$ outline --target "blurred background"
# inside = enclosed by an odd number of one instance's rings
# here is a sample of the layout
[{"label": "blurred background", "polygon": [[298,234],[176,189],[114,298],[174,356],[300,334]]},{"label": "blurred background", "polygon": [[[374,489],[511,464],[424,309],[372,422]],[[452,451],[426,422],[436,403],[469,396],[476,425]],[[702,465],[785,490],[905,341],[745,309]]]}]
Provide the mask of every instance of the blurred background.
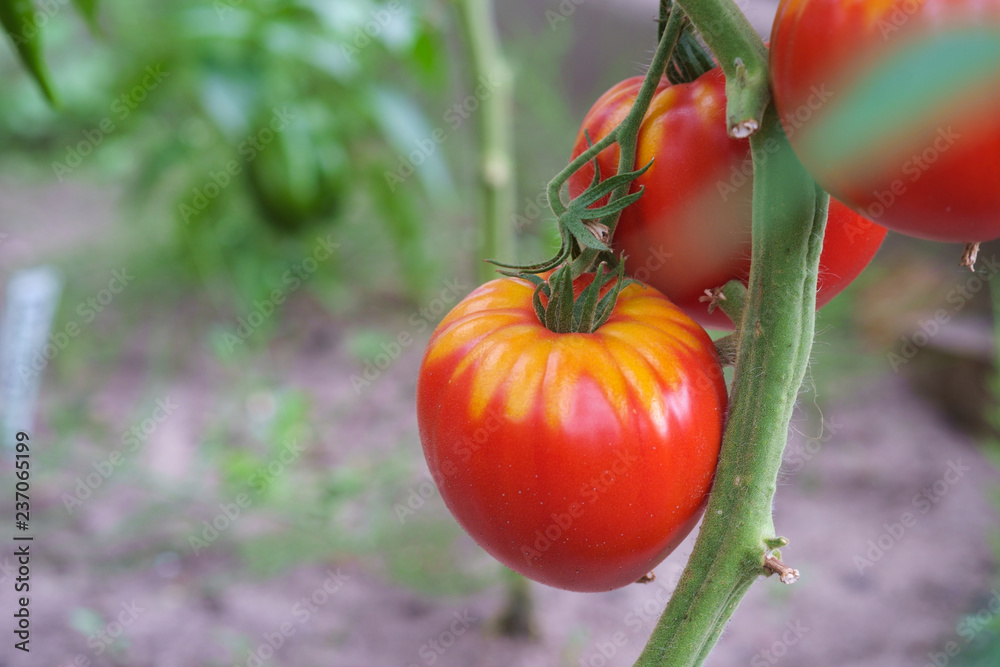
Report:
[{"label": "blurred background", "polygon": [[[656,582],[598,595],[563,592],[513,579],[457,528],[429,478],[416,430],[414,392],[421,351],[439,318],[478,283],[484,238],[479,183],[481,113],[494,94],[509,98],[514,130],[516,213],[508,224],[520,260],[544,259],[555,241],[542,194],[546,182],[564,165],[580,121],[594,99],[617,80],[642,73],[655,45],[657,3],[566,0],[500,2],[496,19],[511,79],[481,81],[472,54],[482,38],[455,1],[104,0],[89,14],[65,0],[45,0],[34,14],[60,107],[50,107],[7,43],[0,54],[0,282],[4,285],[3,357],[8,385],[19,336],[55,309],[47,348],[28,358],[25,386],[41,381],[38,403],[5,389],[5,419],[31,419],[31,654],[14,651],[9,626],[15,603],[13,546],[0,550],[3,632],[0,665],[193,666],[627,666],[638,656],[690,551],[690,540],[658,568]],[[977,275],[958,269],[960,249],[891,235],[870,269],[820,314],[814,359],[793,429],[776,505],[776,525],[792,542],[784,557],[804,574],[793,588],[771,580],[755,585],[709,661],[712,665],[1000,665],[996,444],[1000,416],[993,303],[1000,304],[1000,246],[984,245]],[[13,526],[14,467],[9,447],[1,465],[4,526]],[[740,4],[765,34],[776,5],[745,1]]]}]

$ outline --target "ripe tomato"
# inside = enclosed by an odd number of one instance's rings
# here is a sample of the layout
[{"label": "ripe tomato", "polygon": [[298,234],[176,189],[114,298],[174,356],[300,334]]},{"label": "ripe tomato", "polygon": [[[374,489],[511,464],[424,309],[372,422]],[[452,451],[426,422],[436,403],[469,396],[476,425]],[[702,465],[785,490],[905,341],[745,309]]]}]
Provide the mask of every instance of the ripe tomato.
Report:
[{"label": "ripe tomato", "polygon": [[[658,289],[703,326],[724,329],[733,327],[728,317],[718,309],[709,314],[707,304],[699,301],[707,289],[717,288],[734,279],[749,280],[752,218],[752,165],[749,141],[729,138],[725,122],[726,105],[724,76],[718,67],[688,84],[673,85],[663,79],[650,106],[639,133],[636,167],[655,159],[648,171],[633,182],[632,193],[645,186],[644,196],[623,211],[614,237],[614,246],[625,253],[628,273]],[[887,231],[832,200],[819,277],[818,307],[826,304],[858,276],[879,248]],[[621,82],[600,97],[586,116],[573,151],[574,158],[587,148],[585,129],[595,144],[625,118],[642,84],[641,76]],[[587,165],[569,178],[569,194],[575,197],[593,180],[593,166]],[[615,144],[598,155],[602,177],[617,173],[618,149]]]},{"label": "ripe tomato", "polygon": [[[560,588],[579,591],[606,591],[634,582],[662,561],[692,529],[704,509],[718,457],[727,398],[725,386],[713,343],[697,324],[652,288],[633,283],[623,289],[610,319],[594,333],[553,334],[540,323],[532,307],[533,285],[523,279],[495,279],[472,292],[449,313],[433,333],[423,359],[417,389],[419,431],[429,468],[450,511],[479,545],[510,568],[534,580]],[[583,276],[575,286],[581,290],[593,276]]]},{"label": "ripe tomato", "polygon": [[771,76],[775,103],[797,155],[816,180],[834,196],[880,224],[916,237],[953,242],[986,241],[1000,236],[1000,64],[1000,0],[782,0],[771,35]]}]

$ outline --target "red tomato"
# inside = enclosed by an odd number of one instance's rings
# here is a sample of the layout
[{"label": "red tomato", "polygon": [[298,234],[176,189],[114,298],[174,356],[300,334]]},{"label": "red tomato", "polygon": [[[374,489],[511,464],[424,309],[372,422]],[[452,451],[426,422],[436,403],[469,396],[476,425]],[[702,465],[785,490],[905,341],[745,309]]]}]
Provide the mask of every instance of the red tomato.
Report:
[{"label": "red tomato", "polygon": [[784,0],[779,7],[771,38],[771,76],[775,103],[797,155],[816,180],[835,197],[882,225],[916,237],[953,242],[987,241],[1000,235],[1000,0]]},{"label": "red tomato", "polygon": [[[752,214],[752,165],[748,140],[734,140],[726,134],[725,78],[718,67],[689,84],[672,85],[663,79],[650,106],[639,133],[636,167],[655,159],[649,170],[632,184],[632,192],[645,185],[643,197],[622,212],[613,245],[627,255],[626,266],[631,275],[657,288],[703,326],[724,329],[733,327],[728,317],[718,309],[710,314],[706,303],[699,301],[707,289],[717,288],[734,279],[748,281],[750,266]],[[822,253],[817,304],[823,306],[858,276],[877,251],[887,231],[837,203],[831,200],[829,220]],[[595,144],[625,118],[642,84],[641,77],[624,80],[600,97],[586,116],[573,151],[574,158],[587,148],[585,129]],[[593,180],[593,168],[588,164],[569,179],[569,194],[575,197]],[[616,144],[598,155],[602,176],[611,176],[617,172],[618,149]]]},{"label": "red tomato", "polygon": [[[577,591],[605,591],[633,583],[661,562],[691,531],[704,509],[719,454],[727,398],[725,386],[713,343],[701,328],[654,289],[634,283],[623,289],[610,319],[594,333],[553,334],[540,323],[532,306],[533,285],[513,278],[493,280],[471,293],[447,315],[432,335],[423,360],[417,388],[418,427],[429,468],[450,511],[480,546],[513,570],[547,585]],[[578,291],[593,277],[587,275],[576,282]]]}]

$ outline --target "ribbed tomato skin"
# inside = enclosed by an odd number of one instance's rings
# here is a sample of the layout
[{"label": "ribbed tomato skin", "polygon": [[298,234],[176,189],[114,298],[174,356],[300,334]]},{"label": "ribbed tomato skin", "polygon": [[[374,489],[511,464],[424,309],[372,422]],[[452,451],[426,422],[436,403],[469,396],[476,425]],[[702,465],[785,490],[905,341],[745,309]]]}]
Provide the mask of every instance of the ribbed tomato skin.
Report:
[{"label": "ribbed tomato skin", "polygon": [[480,546],[514,571],[551,586],[577,591],[606,591],[634,582],[658,565],[689,533],[703,512],[718,459],[727,400],[725,384],[713,344],[701,328],[654,289],[634,283],[623,290],[611,318],[594,333],[553,334],[539,322],[531,305],[533,286],[522,279],[506,278],[487,282],[464,299],[444,318],[431,337],[421,367],[417,390],[418,425],[427,463],[449,510]]},{"label": "ribbed tomato skin", "polygon": [[785,0],[779,6],[771,37],[770,70],[775,103],[797,155],[816,180],[835,197],[880,224],[912,236],[946,242],[973,242],[1000,238],[1000,64],[1000,0]]},{"label": "ribbed tomato skin", "polygon": [[[714,69],[689,84],[672,85],[664,79],[660,84],[639,131],[636,168],[654,160],[649,170],[632,184],[632,193],[645,186],[643,197],[622,212],[614,239],[615,248],[626,253],[628,273],[653,286],[706,328],[731,329],[733,324],[719,309],[710,313],[701,298],[708,291],[736,278],[746,283],[750,272],[753,184],[749,140],[733,140],[726,132],[725,78],[720,69]],[[822,307],[851,283],[872,260],[887,231],[833,200],[821,259],[817,303]],[[587,134],[596,144],[626,117],[643,81],[640,76],[618,83],[597,100],[584,120],[572,153],[574,158],[587,148]],[[576,197],[589,185],[595,172],[589,164],[569,178],[569,195]],[[618,149],[615,145],[601,152],[598,158],[602,178],[617,173]]]}]

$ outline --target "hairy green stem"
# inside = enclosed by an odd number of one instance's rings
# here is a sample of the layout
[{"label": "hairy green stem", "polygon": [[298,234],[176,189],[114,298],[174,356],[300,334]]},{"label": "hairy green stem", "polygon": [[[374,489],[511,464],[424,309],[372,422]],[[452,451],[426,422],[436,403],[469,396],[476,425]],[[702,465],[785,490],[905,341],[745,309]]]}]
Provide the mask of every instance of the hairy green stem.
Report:
[{"label": "hairy green stem", "polygon": [[732,0],[674,0],[675,4],[683,9],[718,60],[726,76],[727,112],[727,130],[732,137],[747,138],[760,127],[761,120],[770,100],[768,81],[768,52],[763,42],[746,17]]},{"label": "hairy green stem", "polygon": [[829,200],[802,167],[792,151],[769,99],[766,48],[732,0],[674,0],[686,13],[720,62],[727,77],[727,124],[731,136],[750,136],[754,170],[752,266],[747,294],[731,283],[723,288],[728,314],[739,327],[735,335],[735,370],[722,449],[712,491],[696,544],[676,589],[635,667],[677,667],[702,665],[746,592],[758,577],[770,574],[764,558],[783,540],[776,537],[772,515],[772,500],[794,406],[806,371],[814,334],[817,275]]},{"label": "hairy green stem", "polygon": [[696,545],[675,591],[636,667],[671,667],[701,665],[745,593],[758,577],[769,574],[763,559],[776,542],[771,512],[778,472],[797,395],[806,371],[814,333],[816,286],[828,201],[793,155],[773,108],[765,113],[760,131],[750,138],[755,166],[754,183],[752,266],[746,307],[742,317],[728,419],[714,485]]},{"label": "hairy green stem", "polygon": [[672,0],[659,0],[659,15],[657,37],[658,42],[662,40],[671,11],[673,3]]},{"label": "hairy green stem", "polygon": [[[472,86],[479,86],[481,77],[495,82],[495,90],[481,101],[479,126],[480,142],[478,173],[482,203],[482,236],[479,256],[501,258],[512,262],[515,258],[514,218],[516,202],[511,120],[512,116],[513,75],[502,54],[498,37],[492,17],[493,7],[491,0],[458,0],[471,61]],[[479,268],[479,279],[484,282],[496,277],[494,267],[484,263]]]},{"label": "hairy green stem", "polygon": [[[686,20],[682,11],[672,11],[648,71],[631,110],[617,130],[617,138],[620,149],[618,167],[619,174],[632,171],[635,167],[639,130],[666,69]],[[608,203],[614,202],[628,195],[631,184],[626,182],[613,191]],[[620,213],[600,221],[609,227],[609,236],[613,237]]]},{"label": "hairy green stem", "polygon": [[748,289],[740,280],[731,280],[722,287],[710,291],[706,296],[702,297],[702,301],[710,301],[709,314],[716,308],[722,310],[729,318],[736,328],[740,328],[742,318],[745,311],[748,298]]}]

